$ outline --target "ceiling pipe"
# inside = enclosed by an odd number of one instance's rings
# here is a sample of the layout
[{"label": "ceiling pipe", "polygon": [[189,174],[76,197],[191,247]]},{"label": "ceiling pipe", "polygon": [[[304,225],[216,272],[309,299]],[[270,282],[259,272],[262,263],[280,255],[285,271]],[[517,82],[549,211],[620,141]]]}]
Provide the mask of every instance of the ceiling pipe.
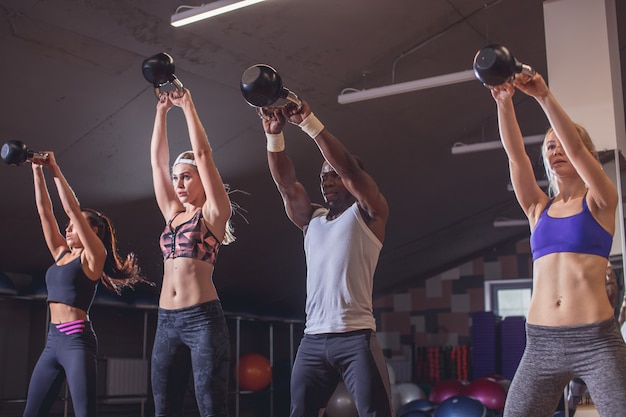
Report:
[{"label": "ceiling pipe", "polygon": [[473,70],[467,70],[459,72],[447,74],[428,78],[374,88],[363,90],[358,90],[350,89],[351,92],[345,92],[349,90],[344,90],[338,97],[338,104],[345,104],[405,93],[431,88],[459,83],[472,80],[476,80]]},{"label": "ceiling pipe", "polygon": [[528,227],[529,223],[527,219],[496,219],[493,223],[493,227],[517,227],[524,226]]},{"label": "ceiling pipe", "polygon": [[[456,143],[454,144],[451,149],[452,154],[461,154],[484,151],[499,149],[503,148],[502,142],[498,140],[496,141],[473,143],[475,144]],[[529,145],[533,144],[542,143],[545,137],[545,134],[537,134],[539,135],[524,136],[524,141],[525,145]]]}]

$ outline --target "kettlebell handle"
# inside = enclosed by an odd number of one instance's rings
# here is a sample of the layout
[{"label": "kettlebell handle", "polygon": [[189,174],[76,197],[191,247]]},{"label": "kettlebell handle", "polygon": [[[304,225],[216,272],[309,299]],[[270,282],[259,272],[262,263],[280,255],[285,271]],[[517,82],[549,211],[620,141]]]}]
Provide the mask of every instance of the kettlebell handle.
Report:
[{"label": "kettlebell handle", "polygon": [[164,86],[169,84],[174,86],[180,96],[184,96],[184,88],[182,82],[174,75],[175,67],[173,59],[170,55],[164,52],[162,52],[144,60],[142,66],[142,71],[145,79],[153,85],[157,100],[163,92],[161,89]]},{"label": "kettlebell handle", "polygon": [[288,89],[284,87],[285,95],[280,97],[288,101],[289,102],[279,106],[269,106],[257,107],[257,112],[261,118],[267,120],[271,119],[271,117],[276,110],[281,110],[291,105],[295,105],[296,109],[300,110],[302,106],[302,100],[295,93]]}]

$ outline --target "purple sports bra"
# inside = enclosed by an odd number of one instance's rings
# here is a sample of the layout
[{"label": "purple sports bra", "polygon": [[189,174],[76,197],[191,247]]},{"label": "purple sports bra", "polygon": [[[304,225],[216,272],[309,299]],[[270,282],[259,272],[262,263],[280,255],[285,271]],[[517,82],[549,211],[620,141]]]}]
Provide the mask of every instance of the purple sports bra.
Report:
[{"label": "purple sports bra", "polygon": [[531,234],[530,241],[533,261],[548,254],[559,252],[571,252],[596,255],[608,258],[614,237],[598,223],[589,210],[585,195],[582,205],[582,211],[574,215],[562,218],[556,218],[548,215],[548,210],[554,200],[551,200],[541,214]]},{"label": "purple sports bra", "polygon": [[160,238],[160,246],[165,260],[166,259],[181,257],[191,258],[207,262],[214,265],[216,261],[220,243],[207,227],[203,219],[201,210],[197,210],[193,217],[187,221],[172,229],[171,225],[173,221],[182,211],[174,214],[167,224]]}]

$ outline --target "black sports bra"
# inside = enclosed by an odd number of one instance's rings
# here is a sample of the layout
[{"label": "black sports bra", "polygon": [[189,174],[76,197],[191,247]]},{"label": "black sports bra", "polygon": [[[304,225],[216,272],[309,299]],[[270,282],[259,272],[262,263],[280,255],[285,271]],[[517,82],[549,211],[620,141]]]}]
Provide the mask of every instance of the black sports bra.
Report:
[{"label": "black sports bra", "polygon": [[83,270],[80,256],[65,265],[58,265],[57,263],[62,257],[70,251],[65,251],[58,257],[56,262],[48,268],[45,278],[48,295],[47,302],[57,302],[78,308],[88,313],[95,295],[99,280],[95,281],[86,276]]}]

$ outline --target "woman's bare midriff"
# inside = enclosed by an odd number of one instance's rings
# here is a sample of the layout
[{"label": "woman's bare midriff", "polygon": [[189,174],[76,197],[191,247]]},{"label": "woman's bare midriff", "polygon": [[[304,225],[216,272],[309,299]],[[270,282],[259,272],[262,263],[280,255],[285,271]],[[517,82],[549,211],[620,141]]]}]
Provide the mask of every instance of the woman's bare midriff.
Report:
[{"label": "woman's bare midriff", "polygon": [[217,292],[212,280],[213,267],[210,263],[190,258],[178,257],[180,258],[168,259],[164,262],[164,274],[159,304],[159,307],[165,309],[178,309],[192,306],[218,299]]},{"label": "woman's bare midriff", "polygon": [[49,302],[50,318],[50,322],[53,324],[58,324],[65,323],[78,320],[88,320],[88,315],[84,310],[61,303],[55,302]]},{"label": "woman's bare midriff", "polygon": [[534,261],[533,292],[527,318],[528,323],[536,325],[553,326],[563,326],[594,323],[607,320],[613,317],[613,309],[607,296],[605,280],[607,259],[599,256],[594,255],[571,253],[554,253],[542,257]]}]

